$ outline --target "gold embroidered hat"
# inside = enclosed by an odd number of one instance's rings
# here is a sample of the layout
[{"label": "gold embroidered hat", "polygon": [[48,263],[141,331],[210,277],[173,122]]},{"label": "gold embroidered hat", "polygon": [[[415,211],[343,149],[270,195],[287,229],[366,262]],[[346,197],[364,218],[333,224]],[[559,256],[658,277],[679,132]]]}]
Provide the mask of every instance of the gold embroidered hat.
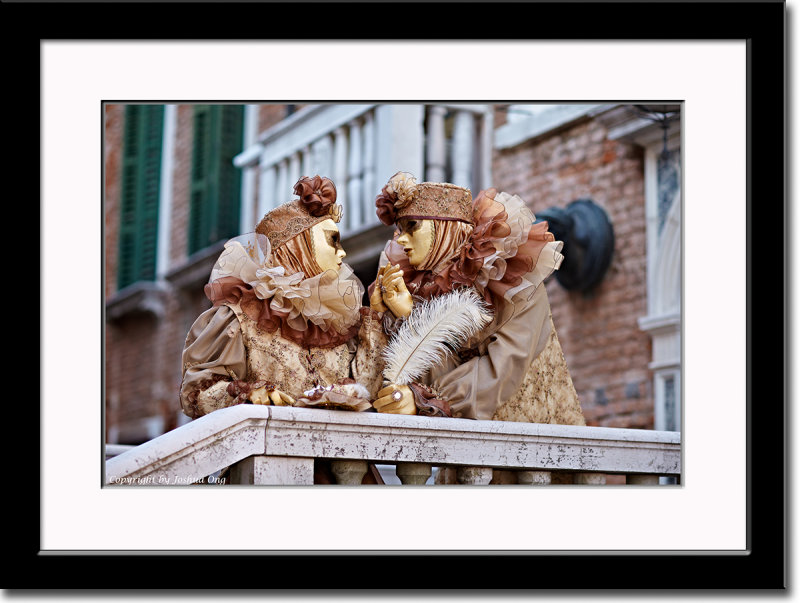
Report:
[{"label": "gold embroidered hat", "polygon": [[376,199],[375,203],[378,217],[385,224],[390,225],[402,218],[453,220],[473,224],[473,214],[472,197],[470,189],[447,183],[425,182],[417,183],[413,175],[405,172],[397,172],[388,182]]},{"label": "gold embroidered hat", "polygon": [[267,236],[273,249],[278,247],[309,228],[326,219],[331,219],[337,222],[341,221],[342,207],[335,203],[337,196],[335,185],[330,179],[319,176],[299,178],[292,191],[301,198],[285,203],[272,210],[265,215],[256,227],[256,233]]}]

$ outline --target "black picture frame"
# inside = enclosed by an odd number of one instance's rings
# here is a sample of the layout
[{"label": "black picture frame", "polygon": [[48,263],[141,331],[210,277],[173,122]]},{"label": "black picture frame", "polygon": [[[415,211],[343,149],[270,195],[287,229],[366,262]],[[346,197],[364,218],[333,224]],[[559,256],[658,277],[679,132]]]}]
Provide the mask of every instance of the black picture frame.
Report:
[{"label": "black picture frame", "polygon": [[[25,91],[39,91],[40,41],[48,39],[77,40],[106,39],[182,40],[263,39],[267,22],[280,23],[281,27],[268,28],[270,39],[465,39],[479,44],[482,39],[605,40],[625,39],[694,40],[747,40],[748,74],[747,308],[748,434],[748,550],[746,554],[645,551],[599,554],[506,555],[485,551],[474,554],[343,554],[334,558],[316,554],[264,558],[257,555],[136,554],[129,551],[83,554],[72,552],[42,554],[40,547],[40,484],[32,472],[14,472],[11,518],[25,522],[21,537],[14,537],[13,562],[7,576],[24,589],[7,589],[11,593],[51,589],[133,594],[144,588],[206,594],[266,590],[278,592],[374,592],[375,596],[423,590],[429,594],[491,594],[608,591],[648,594],[682,590],[740,593],[742,589],[780,591],[788,588],[787,375],[786,253],[788,241],[786,190],[786,5],[782,2],[627,2],[362,3],[178,2],[173,3],[59,2],[13,2],[0,5],[4,47],[10,81],[25,82]],[[40,151],[33,124],[41,124],[36,101],[26,103],[14,120],[21,156],[36,156]],[[13,404],[10,420],[28,422],[39,406],[35,403]],[[446,510],[418,510],[421,521],[446,521]],[[415,578],[393,579],[391,567],[409,568]],[[219,516],[199,514],[190,520],[214,526]],[[757,256],[766,244],[770,252],[768,273]],[[29,441],[32,433],[17,434],[16,447],[26,438],[26,450],[40,450]],[[408,27],[391,25],[398,14],[405,15]],[[38,467],[36,457],[24,460],[26,468]],[[770,242],[757,247],[752,243],[768,234]],[[364,520],[378,521],[368,510]]]}]

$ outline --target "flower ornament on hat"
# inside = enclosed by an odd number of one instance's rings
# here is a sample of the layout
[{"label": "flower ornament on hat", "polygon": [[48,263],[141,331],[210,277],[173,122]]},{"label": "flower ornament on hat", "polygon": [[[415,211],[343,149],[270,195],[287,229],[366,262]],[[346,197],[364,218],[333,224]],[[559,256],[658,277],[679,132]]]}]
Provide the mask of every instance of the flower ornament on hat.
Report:
[{"label": "flower ornament on hat", "polygon": [[300,178],[294,187],[293,192],[300,197],[299,202],[311,216],[330,218],[337,222],[341,219],[341,206],[335,204],[337,197],[336,187],[330,179],[318,176],[312,178],[306,177]]},{"label": "flower ornament on hat", "polygon": [[413,175],[405,172],[397,172],[387,183],[383,188],[381,192],[376,198],[375,204],[378,217],[384,224],[389,225],[394,224],[397,218],[397,210],[406,206],[417,194],[416,180]]},{"label": "flower ornament on hat", "polygon": [[267,236],[273,249],[278,247],[302,232],[327,219],[331,219],[335,222],[339,222],[342,214],[342,209],[340,205],[336,204],[337,194],[335,185],[330,179],[319,176],[300,178],[294,186],[294,192],[300,198],[279,206],[266,214],[256,227],[256,233]]}]

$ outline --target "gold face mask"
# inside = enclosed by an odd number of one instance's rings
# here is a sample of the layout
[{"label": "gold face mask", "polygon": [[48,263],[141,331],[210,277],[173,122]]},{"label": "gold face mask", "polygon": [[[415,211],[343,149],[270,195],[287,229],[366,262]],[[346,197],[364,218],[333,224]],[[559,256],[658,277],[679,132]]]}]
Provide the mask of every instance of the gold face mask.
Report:
[{"label": "gold face mask", "polygon": [[340,232],[335,222],[330,218],[316,224],[310,229],[315,260],[322,271],[333,270],[338,272],[341,266],[342,261],[346,254],[341,245],[340,240]]},{"label": "gold face mask", "polygon": [[434,242],[435,234],[435,228],[434,221],[430,219],[417,220],[409,219],[401,219],[397,222],[401,233],[396,240],[403,248],[409,259],[409,263],[413,266],[419,266],[425,259],[431,250]]}]

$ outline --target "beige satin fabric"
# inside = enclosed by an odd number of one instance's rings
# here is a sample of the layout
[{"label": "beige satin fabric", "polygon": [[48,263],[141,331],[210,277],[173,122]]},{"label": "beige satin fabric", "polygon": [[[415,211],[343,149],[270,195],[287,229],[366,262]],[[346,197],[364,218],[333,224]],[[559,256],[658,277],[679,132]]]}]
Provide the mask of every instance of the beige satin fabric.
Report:
[{"label": "beige satin fabric", "polygon": [[[242,379],[246,374],[246,356],[242,337],[235,314],[226,305],[209,309],[204,312],[195,320],[186,338],[182,358],[183,378],[180,391],[180,402],[185,414],[193,419],[212,410],[228,406],[232,398],[222,391],[217,383],[223,381],[226,387],[231,380]],[[200,395],[210,389],[212,390],[200,399]]]},{"label": "beige satin fabric", "polygon": [[285,268],[287,274],[292,274],[298,272],[302,272],[306,278],[310,278],[321,273],[322,271],[315,259],[312,236],[310,229],[307,229],[272,251],[273,259],[273,265]]},{"label": "beige satin fabric", "polygon": [[381,387],[383,364],[381,352],[387,341],[379,322],[365,316],[357,337],[344,344],[329,348],[306,348],[281,336],[279,331],[272,333],[259,330],[255,322],[247,317],[238,306],[232,304],[213,308],[200,315],[190,330],[183,353],[183,379],[180,392],[180,401],[185,414],[194,418],[231,405],[234,399],[223,390],[234,379],[249,381],[265,380],[296,399],[317,383],[326,386],[348,378],[354,379],[366,388],[373,399]]},{"label": "beige satin fabric", "polygon": [[477,347],[478,355],[462,363],[456,358],[451,358],[444,364],[431,370],[424,380],[449,401],[454,417],[458,417],[487,420],[491,419],[498,406],[516,394],[532,361],[545,347],[550,331],[549,315],[550,309],[545,289],[542,285],[530,299],[514,305],[508,303],[499,309],[492,322],[471,343],[478,339]]},{"label": "beige satin fabric", "polygon": [[458,221],[433,220],[435,229],[434,240],[430,251],[423,261],[416,269],[421,270],[430,270],[435,272],[438,267],[458,253],[468,239],[473,230],[473,225]]}]

